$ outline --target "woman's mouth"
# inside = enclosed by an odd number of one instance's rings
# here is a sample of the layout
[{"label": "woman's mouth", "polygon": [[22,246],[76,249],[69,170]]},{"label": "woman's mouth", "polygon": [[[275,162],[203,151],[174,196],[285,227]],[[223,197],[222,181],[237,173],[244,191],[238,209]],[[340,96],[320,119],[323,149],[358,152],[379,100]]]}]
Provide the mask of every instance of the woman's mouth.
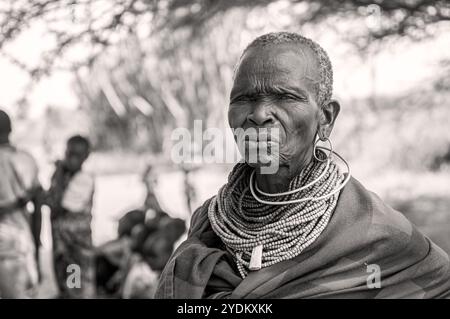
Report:
[{"label": "woman's mouth", "polygon": [[278,159],[279,149],[280,146],[279,141],[279,129],[274,130],[274,129],[269,130],[263,129],[258,130],[254,129],[247,129],[245,132],[236,136],[236,141],[241,154],[248,164],[267,164]]},{"label": "woman's mouth", "polygon": [[235,133],[237,141],[242,140],[256,142],[268,142],[279,143],[280,139],[280,130],[277,128],[258,128],[260,129],[253,128],[249,128]]}]

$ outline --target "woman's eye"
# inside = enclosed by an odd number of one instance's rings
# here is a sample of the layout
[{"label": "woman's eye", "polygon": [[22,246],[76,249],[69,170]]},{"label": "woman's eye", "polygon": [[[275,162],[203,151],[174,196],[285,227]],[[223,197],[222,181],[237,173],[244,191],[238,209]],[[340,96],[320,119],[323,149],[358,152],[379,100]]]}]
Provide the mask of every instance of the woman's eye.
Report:
[{"label": "woman's eye", "polygon": [[236,103],[247,102],[253,101],[256,99],[249,96],[241,96],[239,97],[238,97],[232,100],[232,103]]},{"label": "woman's eye", "polygon": [[276,97],[280,100],[296,100],[298,99],[294,96],[289,94],[281,94]]},{"label": "woman's eye", "polygon": [[281,95],[277,98],[280,100],[290,102],[290,101],[295,102],[307,103],[308,102],[308,98],[303,96],[299,96],[290,94],[279,94]]}]

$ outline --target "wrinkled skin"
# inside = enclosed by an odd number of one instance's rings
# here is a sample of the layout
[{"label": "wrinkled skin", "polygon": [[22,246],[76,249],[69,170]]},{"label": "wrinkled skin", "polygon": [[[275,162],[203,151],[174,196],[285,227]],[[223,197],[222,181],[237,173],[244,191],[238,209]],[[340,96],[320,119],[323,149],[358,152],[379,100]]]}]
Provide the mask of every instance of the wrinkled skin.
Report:
[{"label": "wrinkled skin", "polygon": [[279,170],[273,174],[261,174],[258,164],[250,164],[257,168],[257,181],[261,189],[270,192],[285,191],[288,187],[290,180],[299,173],[313,158],[313,148],[316,135],[323,139],[329,137],[340,108],[336,101],[330,101],[322,105],[317,105],[315,85],[319,78],[317,60],[312,50],[305,46],[289,44],[267,46],[263,48],[252,48],[245,53],[237,69],[230,97],[230,104],[228,116],[230,128],[276,128],[280,129]]}]

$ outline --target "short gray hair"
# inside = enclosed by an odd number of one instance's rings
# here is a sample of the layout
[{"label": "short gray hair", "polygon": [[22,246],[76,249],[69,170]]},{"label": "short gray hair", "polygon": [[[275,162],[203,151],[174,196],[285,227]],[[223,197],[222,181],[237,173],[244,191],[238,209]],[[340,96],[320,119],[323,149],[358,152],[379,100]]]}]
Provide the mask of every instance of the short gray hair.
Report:
[{"label": "short gray hair", "polygon": [[247,46],[242,54],[237,66],[238,67],[245,53],[252,48],[257,48],[272,45],[291,43],[296,44],[305,45],[312,50],[316,57],[319,65],[319,79],[318,83],[315,83],[316,99],[319,106],[323,105],[331,99],[333,87],[333,72],[331,62],[325,50],[316,42],[299,34],[291,32],[276,32],[265,34],[256,38]]}]

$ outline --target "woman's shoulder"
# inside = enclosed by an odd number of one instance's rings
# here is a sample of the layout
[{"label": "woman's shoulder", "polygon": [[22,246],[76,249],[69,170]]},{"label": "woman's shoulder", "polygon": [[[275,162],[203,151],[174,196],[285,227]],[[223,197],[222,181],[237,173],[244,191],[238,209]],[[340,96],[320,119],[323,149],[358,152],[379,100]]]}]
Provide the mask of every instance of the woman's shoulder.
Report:
[{"label": "woman's shoulder", "polygon": [[386,254],[395,253],[404,249],[420,250],[426,249],[429,245],[425,238],[408,219],[404,214],[396,210],[384,201],[375,193],[366,189],[359,181],[352,177],[350,180],[349,185],[345,187],[340,202],[342,199],[341,208],[353,210],[354,216],[363,221],[362,223],[366,225],[366,232],[367,240],[372,243],[374,249],[381,250]]},{"label": "woman's shoulder", "polygon": [[348,197],[357,202],[358,202],[359,206],[364,207],[370,212],[372,213],[372,218],[374,223],[386,223],[392,225],[400,225],[407,226],[406,223],[407,219],[404,215],[393,208],[387,203],[382,199],[381,199],[379,195],[372,191],[365,188],[356,178],[352,177],[349,182],[348,189],[346,186],[345,190],[348,190],[350,193]]}]

